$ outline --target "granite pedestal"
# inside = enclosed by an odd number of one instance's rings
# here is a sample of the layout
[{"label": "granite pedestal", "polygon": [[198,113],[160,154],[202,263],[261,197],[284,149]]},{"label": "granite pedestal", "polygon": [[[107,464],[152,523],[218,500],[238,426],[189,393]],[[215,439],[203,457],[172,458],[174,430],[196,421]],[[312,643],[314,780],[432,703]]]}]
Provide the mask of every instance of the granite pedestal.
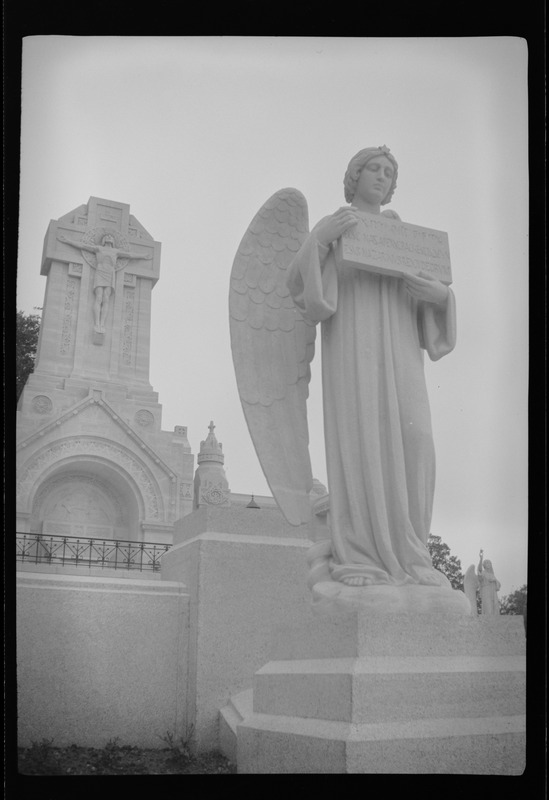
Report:
[{"label": "granite pedestal", "polygon": [[252,696],[239,695],[222,711],[221,740],[228,755],[235,751],[239,773],[374,773],[521,774],[525,765],[525,637],[522,617],[475,617],[453,614],[398,614],[356,610],[333,618],[312,615],[306,624],[280,627],[274,637],[270,661],[255,674]]}]

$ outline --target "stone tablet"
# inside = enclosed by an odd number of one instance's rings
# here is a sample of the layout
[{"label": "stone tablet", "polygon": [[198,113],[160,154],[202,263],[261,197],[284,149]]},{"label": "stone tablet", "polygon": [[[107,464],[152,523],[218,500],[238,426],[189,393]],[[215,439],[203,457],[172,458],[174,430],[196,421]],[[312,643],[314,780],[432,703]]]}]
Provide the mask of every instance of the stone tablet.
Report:
[{"label": "stone tablet", "polygon": [[337,262],[350,266],[389,275],[400,276],[407,274],[416,274],[423,271],[447,285],[452,282],[448,235],[444,232],[407,223],[381,215],[359,212],[359,222],[344,233],[339,239],[336,250]]}]

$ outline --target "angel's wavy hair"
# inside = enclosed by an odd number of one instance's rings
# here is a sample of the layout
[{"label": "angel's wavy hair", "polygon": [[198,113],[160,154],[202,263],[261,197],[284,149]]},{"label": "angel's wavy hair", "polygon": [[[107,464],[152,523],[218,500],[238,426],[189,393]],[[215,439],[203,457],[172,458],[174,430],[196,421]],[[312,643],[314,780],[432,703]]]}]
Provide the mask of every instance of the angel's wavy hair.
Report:
[{"label": "angel's wavy hair", "polygon": [[351,203],[354,197],[359,177],[362,170],[368,161],[375,157],[384,156],[389,159],[394,168],[394,172],[391,185],[381,205],[385,205],[390,202],[396,187],[398,171],[398,165],[394,157],[390,152],[389,148],[384,145],[383,146],[366,148],[358,152],[350,161],[344,178],[344,192],[346,201]]}]

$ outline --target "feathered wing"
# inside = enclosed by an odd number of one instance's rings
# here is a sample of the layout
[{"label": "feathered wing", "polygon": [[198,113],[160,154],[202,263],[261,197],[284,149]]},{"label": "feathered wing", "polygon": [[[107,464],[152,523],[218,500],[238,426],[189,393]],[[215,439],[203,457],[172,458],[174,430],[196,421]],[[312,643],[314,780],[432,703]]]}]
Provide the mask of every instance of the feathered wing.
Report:
[{"label": "feathered wing", "polygon": [[474,565],[470,565],[465,574],[464,579],[464,592],[471,605],[471,615],[477,615],[477,602],[476,595],[479,584],[478,578],[476,574]]},{"label": "feathered wing", "polygon": [[312,487],[312,477],[308,446],[306,403],[316,331],[314,324],[305,320],[291,298],[285,282],[287,269],[308,234],[308,209],[304,196],[295,189],[287,188],[278,191],[266,202],[255,216],[241,242],[232,267],[229,298],[231,344],[238,388],[246,420],[261,466],[274,497],[289,523],[298,525],[309,520],[310,514],[309,492]]}]

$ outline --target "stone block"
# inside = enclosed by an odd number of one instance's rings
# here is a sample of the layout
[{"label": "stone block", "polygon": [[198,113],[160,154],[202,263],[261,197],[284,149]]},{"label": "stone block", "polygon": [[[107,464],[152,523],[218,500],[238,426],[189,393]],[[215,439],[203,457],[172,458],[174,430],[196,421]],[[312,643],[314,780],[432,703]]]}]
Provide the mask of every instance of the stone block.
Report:
[{"label": "stone block", "polygon": [[220,710],[219,719],[219,749],[230,762],[237,763],[237,726],[247,717],[253,712],[253,691],[250,689],[239,693],[232,697],[227,704]]},{"label": "stone block", "polygon": [[522,617],[478,618],[439,614],[376,614],[355,611],[337,618],[318,618],[313,612],[306,623],[281,626],[274,632],[272,658],[254,677],[253,711],[236,723],[238,773],[372,773],[521,774],[525,764],[525,639]]},{"label": "stone block", "polygon": [[270,656],[272,660],[331,658],[351,658],[363,656],[453,656],[462,655],[479,656],[520,655],[525,653],[524,619],[520,616],[478,617],[457,617],[453,615],[369,614],[353,611],[347,615],[329,619],[318,618],[311,611],[306,625],[290,625],[275,628]]},{"label": "stone block", "polygon": [[525,662],[523,656],[488,657],[389,657],[270,662],[257,672],[254,679],[254,712],[279,715],[363,723],[397,721],[401,719],[429,719],[502,715],[509,716],[524,714],[525,678]]},{"label": "stone block", "polygon": [[109,739],[118,737],[123,744],[154,748],[163,747],[160,737],[169,731],[177,736],[184,735],[187,711],[189,597],[182,583],[125,578],[25,572],[17,576],[17,635],[18,729],[19,746],[27,746],[44,738],[53,739],[55,746],[103,747]]},{"label": "stone block", "polygon": [[277,507],[253,509],[239,506],[223,507],[219,508],[213,505],[204,505],[174,523],[174,545],[190,540],[198,535],[210,532],[255,537],[258,542],[264,537],[282,537],[292,539],[308,540],[309,530],[308,525],[292,526],[286,521]]},{"label": "stone block", "polygon": [[426,720],[378,724],[358,724],[254,714],[238,726],[237,758],[239,774],[298,773],[323,774],[367,773],[396,774],[424,774],[519,775],[524,771],[524,717],[499,718]]},{"label": "stone block", "polygon": [[310,597],[305,584],[308,539],[292,538],[278,509],[215,508],[204,505],[176,523],[175,544],[162,559],[162,578],[168,580],[181,580],[188,586],[191,597],[191,615],[189,691],[196,700],[195,743],[200,751],[219,746],[219,708],[224,707],[233,695],[250,687],[255,673],[267,660],[273,626],[287,620],[302,621],[306,619]]}]

